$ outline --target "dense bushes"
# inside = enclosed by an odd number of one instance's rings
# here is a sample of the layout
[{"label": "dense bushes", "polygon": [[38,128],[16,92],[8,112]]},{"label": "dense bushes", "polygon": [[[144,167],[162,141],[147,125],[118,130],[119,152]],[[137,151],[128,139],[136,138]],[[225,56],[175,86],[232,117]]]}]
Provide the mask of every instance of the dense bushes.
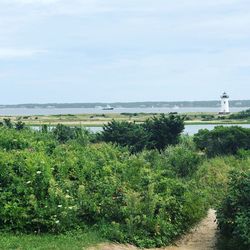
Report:
[{"label": "dense bushes", "polygon": [[148,140],[148,136],[142,126],[138,124],[126,122],[121,122],[113,121],[103,127],[103,131],[99,136],[99,140],[106,142],[109,142],[118,144],[122,146],[129,147],[129,149],[133,152],[137,152],[141,151],[146,147],[146,143]]},{"label": "dense bushes", "polygon": [[218,126],[214,130],[210,131],[206,129],[201,129],[198,133],[194,135],[194,141],[196,144],[197,148],[206,152],[208,156],[225,155],[236,154],[239,149],[250,149],[250,129],[235,126],[229,127]]},{"label": "dense bushes", "polygon": [[250,176],[249,159],[245,167],[241,166],[241,169],[236,170],[231,173],[230,178],[229,189],[227,194],[218,212],[218,218],[219,226],[223,235],[226,237],[229,242],[229,246],[231,245],[236,247],[239,249],[249,249],[250,247],[250,194],[249,196],[250,188]]},{"label": "dense bushes", "polygon": [[166,149],[163,155],[165,158],[167,162],[167,164],[178,177],[191,177],[196,171],[201,162],[201,156],[199,155],[195,152],[182,145],[178,145],[174,147],[172,146],[171,146]]},{"label": "dense bushes", "polygon": [[[151,140],[153,150],[142,150],[138,145],[142,144],[136,136],[144,133],[145,129],[142,125],[114,123],[115,129],[111,131],[110,138],[119,138],[121,143],[125,136],[134,142],[130,145],[118,143],[122,146],[127,146],[138,154],[132,154],[127,148],[103,143],[90,144],[90,136],[86,131],[73,128],[68,129],[59,125],[51,132],[44,128],[41,132],[32,131],[28,129],[17,130],[14,128],[0,127],[0,230],[5,231],[36,233],[59,233],[78,228],[84,229],[95,228],[108,239],[120,242],[130,243],[143,247],[156,247],[166,245],[170,243],[203,217],[209,207],[218,205],[226,193],[227,189],[228,172],[234,168],[238,168],[242,165],[249,165],[249,152],[241,149],[235,157],[214,158],[207,161],[204,155],[195,151],[195,146],[190,137],[182,136],[177,145],[172,145],[160,150]],[[220,225],[224,233],[233,233],[234,237],[241,240],[247,247],[249,232],[247,226],[249,222],[249,208],[248,195],[250,174],[241,172],[233,175],[230,189],[219,214]],[[234,140],[245,136],[246,131],[236,128],[226,132],[221,128],[216,128],[216,132],[224,148],[228,139]],[[201,145],[201,138],[210,138],[210,132],[202,131],[195,136],[196,145]],[[162,141],[174,143],[178,141],[169,139],[170,135]],[[165,118],[161,117],[162,121],[154,120],[155,124],[161,123],[165,124]],[[201,149],[207,150],[209,139]],[[157,126],[151,126],[152,130],[159,131]],[[147,135],[145,141],[149,142],[151,136]]]},{"label": "dense bushes", "polygon": [[[124,148],[120,148],[105,144],[82,145],[77,139],[61,144],[54,138],[53,133],[33,132],[28,130],[18,131],[12,129],[0,128],[0,229],[4,231],[11,231],[35,233],[58,233],[77,228],[87,228],[94,227],[110,240],[133,243],[139,246],[153,247],[167,245],[205,215],[207,207],[205,191],[199,188],[196,181],[191,180],[198,165],[199,157],[190,151],[191,146],[186,149],[181,145],[167,149],[162,155],[157,151],[145,151],[134,156]],[[12,145],[13,138],[18,138],[18,147]],[[183,162],[178,161],[179,156],[183,157]]]},{"label": "dense bushes", "polygon": [[[83,128],[79,127],[70,127],[62,124],[58,124],[55,128],[52,129],[52,135],[55,139],[61,143],[65,143],[71,140],[75,140],[83,145],[87,144],[89,142],[91,135],[89,131]],[[45,128],[44,126],[42,129],[43,132],[48,132]]]},{"label": "dense bushes", "polygon": [[[235,155],[235,157],[221,158],[215,158],[204,164],[216,163],[213,171],[214,175],[205,175],[200,171],[210,171],[208,167],[204,168],[200,167],[196,175],[200,175],[199,180],[201,180],[201,185],[205,185],[207,186],[206,190],[213,196],[207,195],[208,200],[219,208],[217,213],[219,226],[222,236],[220,244],[222,243],[221,249],[250,249],[250,194],[250,170],[249,166],[250,162],[250,129],[238,127],[216,127],[213,131],[201,130],[194,137],[194,141],[199,150],[204,150],[208,156],[225,155]],[[229,177],[228,177],[228,173],[232,171]],[[228,184],[228,179],[231,181]]]},{"label": "dense bushes", "polygon": [[138,152],[144,149],[152,149],[163,150],[166,146],[170,145],[174,145],[178,143],[180,135],[184,129],[184,118],[179,116],[171,115],[166,116],[163,114],[159,117],[154,117],[150,119],[146,120],[146,122],[142,124],[138,124],[126,122],[121,122],[113,121],[106,125],[104,127],[103,131],[100,135],[99,139],[105,142],[109,142],[116,143],[122,146],[127,146],[133,152]]},{"label": "dense bushes", "polygon": [[250,109],[249,109],[236,113],[232,114],[228,117],[231,119],[250,119]]}]

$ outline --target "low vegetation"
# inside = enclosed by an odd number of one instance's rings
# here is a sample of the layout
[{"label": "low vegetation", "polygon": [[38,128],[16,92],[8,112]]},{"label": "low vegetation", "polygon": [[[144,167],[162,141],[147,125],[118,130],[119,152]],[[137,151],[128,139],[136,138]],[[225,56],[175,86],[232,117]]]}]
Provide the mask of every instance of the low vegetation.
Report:
[{"label": "low vegetation", "polygon": [[[9,235],[15,241],[13,234],[39,235],[49,240],[50,235],[58,235],[58,239],[76,231],[83,235],[89,232],[97,232],[98,237],[113,241],[132,244],[142,247],[158,247],[170,244],[206,215],[208,208],[220,206],[220,225],[223,233],[231,234],[246,246],[249,242],[248,220],[249,216],[247,196],[249,177],[247,167],[249,163],[249,154],[246,150],[249,145],[247,138],[249,131],[238,128],[216,128],[213,132],[201,131],[193,138],[180,135],[184,127],[183,118],[176,116],[160,116],[149,120],[144,124],[124,123],[112,122],[106,126],[102,134],[94,135],[82,129],[67,127],[60,125],[51,130],[44,126],[40,132],[27,129],[24,124],[13,124],[9,121],[4,121],[0,129],[0,230],[3,236],[0,245],[4,243],[5,235]],[[234,151],[224,151],[231,142],[235,144]],[[239,174],[230,174],[233,169],[241,169]],[[216,137],[221,144],[213,144]],[[228,175],[232,180],[228,186]]]},{"label": "low vegetation", "polygon": [[240,120],[245,119],[250,120],[250,109],[246,109],[248,110],[243,111],[233,114],[231,114],[229,118],[232,119],[238,119]]},{"label": "low vegetation", "polygon": [[98,232],[88,230],[88,232],[77,231],[73,231],[58,235],[48,234],[30,234],[18,233],[20,234],[14,233],[0,233],[0,250],[7,250],[35,250],[39,249],[40,250],[82,250],[104,241]]},{"label": "low vegetation", "polygon": [[249,194],[250,186],[250,162],[249,157],[247,161],[232,172],[231,171],[228,192],[219,208],[218,212],[218,216],[219,226],[221,230],[222,234],[226,239],[226,246],[231,247],[231,249],[244,249],[246,250],[250,248],[250,198]]},{"label": "low vegetation", "polygon": [[194,137],[194,141],[198,149],[203,151],[210,157],[218,155],[235,155],[239,149],[243,149],[248,150],[250,149],[250,129],[240,127],[236,126],[229,127],[217,126],[214,130],[210,131],[206,129],[200,130]]}]

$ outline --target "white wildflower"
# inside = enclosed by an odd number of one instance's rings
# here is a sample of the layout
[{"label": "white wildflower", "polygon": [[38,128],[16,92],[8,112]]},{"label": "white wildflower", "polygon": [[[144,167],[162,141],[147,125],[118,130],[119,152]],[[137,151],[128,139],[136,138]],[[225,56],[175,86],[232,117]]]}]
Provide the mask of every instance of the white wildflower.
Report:
[{"label": "white wildflower", "polygon": [[59,206],[58,204],[58,208],[62,208],[62,207],[61,203]]},{"label": "white wildflower", "polygon": [[43,173],[40,171],[35,172],[38,174],[39,174]]}]

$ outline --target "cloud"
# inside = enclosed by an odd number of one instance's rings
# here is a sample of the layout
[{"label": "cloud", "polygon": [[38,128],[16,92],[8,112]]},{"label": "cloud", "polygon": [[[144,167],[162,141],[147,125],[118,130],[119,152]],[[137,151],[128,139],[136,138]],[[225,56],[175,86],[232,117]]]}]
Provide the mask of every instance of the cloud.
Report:
[{"label": "cloud", "polygon": [[[249,30],[250,22],[250,0],[212,0],[208,1],[192,0],[45,0],[0,0],[0,59],[3,72],[11,71],[7,78],[2,72],[1,77],[5,77],[10,86],[9,90],[11,94],[16,86],[29,86],[24,92],[41,95],[37,88],[37,81],[42,91],[44,83],[53,88],[60,86],[65,94],[59,98],[63,101],[72,97],[72,102],[79,92],[89,91],[89,100],[101,100],[105,89],[111,88],[103,98],[110,99],[128,98],[137,100],[136,96],[141,95],[150,101],[152,92],[156,98],[165,99],[169,98],[176,99],[199,98],[209,99],[218,88],[228,89],[232,86],[243,88],[250,82],[250,47],[249,42],[250,34]],[[23,102],[27,101],[33,95],[23,94]],[[241,93],[247,95],[250,90],[250,85]],[[200,89],[200,93],[193,92],[193,88]],[[56,98],[51,90],[51,99]],[[49,52],[41,50],[46,47]],[[5,95],[7,100],[12,97]],[[183,89],[181,95],[178,89]],[[35,89],[30,92],[31,86]],[[122,92],[126,91],[127,95]]]},{"label": "cloud", "polygon": [[44,50],[27,49],[23,49],[7,48],[0,48],[0,58],[1,60],[6,59],[24,58],[28,58],[36,56],[40,54],[46,53],[48,51]]},{"label": "cloud", "polygon": [[11,2],[8,0],[0,0],[0,3],[9,4],[13,5],[14,4],[29,4],[38,5],[51,4],[61,1],[59,0],[12,0],[12,2]]}]

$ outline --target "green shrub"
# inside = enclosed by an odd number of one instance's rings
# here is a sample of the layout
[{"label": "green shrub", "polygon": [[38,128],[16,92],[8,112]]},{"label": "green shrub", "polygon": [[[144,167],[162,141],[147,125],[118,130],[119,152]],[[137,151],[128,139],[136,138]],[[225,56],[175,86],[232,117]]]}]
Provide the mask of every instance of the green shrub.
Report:
[{"label": "green shrub", "polygon": [[21,121],[18,121],[15,125],[15,129],[17,130],[21,130],[25,129],[25,123]]},{"label": "green shrub", "polygon": [[250,119],[250,109],[246,109],[248,110],[241,111],[237,113],[233,114],[231,114],[229,118],[232,119]]},{"label": "green shrub", "polygon": [[141,125],[133,123],[112,121],[103,127],[103,131],[100,135],[100,139],[101,141],[114,143],[124,147],[128,147],[132,152],[137,152],[142,151],[145,147],[146,149],[148,139],[145,131]]},{"label": "green shrub", "polygon": [[11,150],[15,149],[17,150],[26,148],[30,146],[30,140],[29,142],[30,135],[27,136],[29,137],[26,137],[26,133],[20,133],[14,130],[15,129],[10,129],[2,127],[0,129],[0,148],[6,150]]},{"label": "green shrub", "polygon": [[227,157],[218,157],[204,161],[193,176],[193,180],[197,185],[199,190],[203,190],[205,193],[206,201],[209,207],[216,208],[222,201],[226,194],[228,185],[228,179],[229,173],[232,169],[240,167],[242,162],[237,160],[234,156],[229,156]]},{"label": "green shrub", "polygon": [[244,168],[233,171],[230,176],[230,180],[228,192],[223,202],[218,211],[218,220],[221,233],[232,241],[232,244],[237,241],[237,247],[241,249],[249,249],[250,247],[250,197],[249,193],[250,187],[250,178],[249,159],[248,162],[248,167]]},{"label": "green shrub", "polygon": [[171,146],[167,148],[164,152],[164,157],[166,158],[167,162],[167,166],[169,166],[174,172],[177,176],[182,177],[191,177],[196,171],[201,162],[201,156],[197,153],[191,150],[186,147],[181,145],[176,145],[178,146]]},{"label": "green shrub", "polygon": [[[205,165],[200,166],[202,158],[194,150],[193,142],[186,138],[182,138],[180,145],[172,146],[161,152],[156,149],[135,154],[131,154],[126,148],[103,143],[93,144],[86,143],[84,131],[73,130],[79,134],[75,138],[64,141],[55,138],[55,134],[48,131],[37,132],[25,129],[19,131],[0,127],[0,230],[27,233],[59,233],[80,228],[86,229],[93,228],[99,231],[110,240],[126,243],[131,243],[141,247],[159,247],[171,243],[205,215],[210,203],[210,191],[221,179],[217,176],[212,180],[216,164],[211,168]],[[241,160],[235,160],[235,166]],[[18,141],[13,143],[13,139]]]},{"label": "green shrub", "polygon": [[179,141],[180,136],[184,129],[184,119],[186,118],[176,115],[169,115],[167,116],[163,114],[162,113],[160,117],[154,117],[150,119],[147,119],[145,123],[142,125],[145,129],[148,136],[149,137],[147,145],[147,149],[155,149],[162,150],[166,148],[167,146],[172,145],[176,145]]},{"label": "green shrub", "polygon": [[154,117],[146,120],[145,124],[138,124],[127,122],[121,122],[113,121],[104,126],[103,131],[99,136],[99,140],[101,141],[114,143],[123,146],[127,147],[134,153],[142,151],[144,149],[156,149],[160,151],[167,147],[169,145],[174,145],[178,143],[181,134],[184,129],[184,118],[179,116],[171,115],[167,116],[163,114],[159,117]]},{"label": "green shrub", "polygon": [[206,129],[201,130],[196,134],[194,136],[194,141],[198,149],[203,150],[207,153],[208,156],[225,155],[236,154],[239,149],[250,149],[250,129],[235,126],[229,127],[217,126],[214,130],[210,131]]},{"label": "green shrub", "polygon": [[[61,143],[65,143],[71,140],[76,140],[80,143],[84,145],[89,142],[89,132],[86,130],[82,128],[76,127],[70,127],[62,124],[58,124],[52,131],[52,133],[55,139],[59,141]],[[46,133],[47,130],[43,125],[42,130],[42,131]]]},{"label": "green shrub", "polygon": [[68,209],[70,205],[70,200],[67,199],[67,195],[55,181],[52,174],[52,161],[43,153],[25,151],[19,152],[0,152],[0,164],[1,168],[0,175],[1,188],[0,201],[0,211],[1,229],[13,230],[23,232],[56,232],[63,231],[69,228],[76,219]]}]

